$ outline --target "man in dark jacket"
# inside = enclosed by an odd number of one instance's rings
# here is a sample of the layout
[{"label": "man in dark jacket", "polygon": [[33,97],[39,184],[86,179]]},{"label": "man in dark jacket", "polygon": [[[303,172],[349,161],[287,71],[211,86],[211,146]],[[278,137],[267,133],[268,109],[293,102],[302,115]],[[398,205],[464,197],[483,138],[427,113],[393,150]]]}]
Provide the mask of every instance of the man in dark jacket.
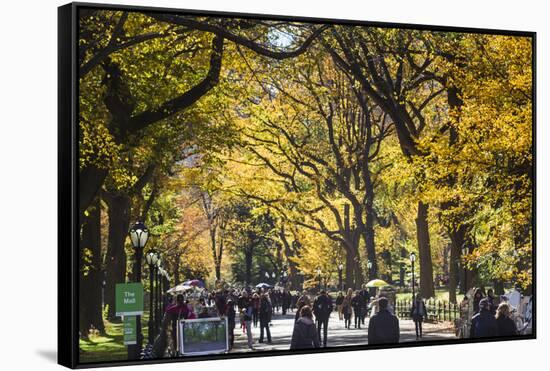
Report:
[{"label": "man in dark jacket", "polygon": [[391,313],[387,308],[388,304],[388,300],[383,297],[378,300],[379,312],[370,318],[368,328],[368,344],[387,344],[398,343],[400,335],[399,322],[396,316]]},{"label": "man in dark jacket", "polygon": [[490,337],[497,336],[497,323],[495,318],[493,314],[491,313],[489,301],[485,298],[484,298],[479,301],[479,312],[472,317],[471,324],[470,337],[473,338]]},{"label": "man in dark jacket", "polygon": [[319,339],[321,339],[321,326],[323,329],[323,347],[326,347],[327,341],[328,322],[333,308],[332,300],[327,294],[325,290],[322,290],[319,296],[315,299],[313,307],[313,311],[317,322],[317,328]]},{"label": "man in dark jacket", "polygon": [[267,337],[267,343],[270,344],[271,342],[271,335],[269,326],[269,322],[271,315],[272,310],[272,306],[269,298],[267,294],[263,294],[260,300],[259,318],[260,322],[260,335],[259,342],[263,344],[264,336],[264,329]]},{"label": "man in dark jacket", "polygon": [[319,338],[314,321],[313,322],[311,309],[307,304],[301,308],[300,316],[294,325],[290,348],[291,349],[302,349],[319,348]]},{"label": "man in dark jacket", "polygon": [[352,299],[351,304],[353,308],[354,314],[354,320],[355,328],[361,328],[362,316],[362,312],[365,307],[365,299],[358,290],[355,295]]},{"label": "man in dark jacket", "polygon": [[367,313],[367,308],[370,300],[370,296],[368,291],[366,285],[364,285],[362,290],[359,293],[363,299],[361,303],[362,307],[361,308],[361,322],[364,326],[365,322],[365,318]]},{"label": "man in dark jacket", "polygon": [[234,336],[235,322],[236,314],[234,306],[234,302],[233,299],[229,298],[226,305],[225,315],[226,315],[228,322],[229,347],[229,349],[232,349],[234,344]]}]

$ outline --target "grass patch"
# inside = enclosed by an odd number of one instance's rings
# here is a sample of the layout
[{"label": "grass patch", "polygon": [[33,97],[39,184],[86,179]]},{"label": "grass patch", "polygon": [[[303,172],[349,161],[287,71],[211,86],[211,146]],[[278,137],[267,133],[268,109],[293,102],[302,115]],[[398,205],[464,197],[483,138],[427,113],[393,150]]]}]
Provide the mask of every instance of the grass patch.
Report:
[{"label": "grass patch", "polygon": [[[79,344],[79,361],[82,363],[99,362],[114,361],[123,361],[128,359],[127,346],[123,344],[123,340],[122,323],[115,323],[104,320],[106,335],[92,334],[91,333],[88,339],[80,339]],[[142,316],[142,330],[144,338],[145,342],[148,334],[147,321],[148,321],[147,316]]]}]

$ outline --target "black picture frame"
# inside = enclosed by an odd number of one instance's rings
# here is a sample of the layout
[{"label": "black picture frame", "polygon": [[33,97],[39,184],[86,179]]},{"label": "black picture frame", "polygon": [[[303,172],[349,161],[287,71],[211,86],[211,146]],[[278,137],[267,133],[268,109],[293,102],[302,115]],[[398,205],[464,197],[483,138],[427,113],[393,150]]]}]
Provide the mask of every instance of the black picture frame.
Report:
[{"label": "black picture frame", "polygon": [[[69,368],[86,368],[108,366],[135,365],[258,357],[394,348],[503,341],[536,339],[537,324],[536,301],[537,296],[536,245],[536,97],[536,58],[537,36],[536,32],[427,25],[402,23],[376,22],[338,19],[211,11],[76,2],[58,7],[58,320],[58,363]],[[247,19],[280,20],[309,23],[413,29],[419,30],[518,36],[529,37],[532,41],[532,69],[533,73],[532,88],[533,180],[532,189],[533,241],[533,334],[520,337],[501,337],[477,339],[437,340],[419,343],[403,343],[392,345],[370,345],[348,346],[307,350],[293,350],[263,351],[259,353],[222,354],[193,356],[192,358],[171,358],[149,360],[79,363],[78,304],[78,263],[79,259],[78,238],[79,215],[78,210],[78,65],[78,12],[82,9],[125,10],[129,11],[165,13],[218,17],[235,17]]]}]

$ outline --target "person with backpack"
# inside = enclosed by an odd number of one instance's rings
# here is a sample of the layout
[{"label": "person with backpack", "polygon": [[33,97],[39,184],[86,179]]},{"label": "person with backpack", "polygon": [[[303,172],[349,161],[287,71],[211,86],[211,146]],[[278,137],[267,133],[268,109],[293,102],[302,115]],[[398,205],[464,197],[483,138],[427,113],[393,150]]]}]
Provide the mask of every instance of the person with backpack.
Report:
[{"label": "person with backpack", "polygon": [[272,311],[273,310],[271,302],[269,297],[267,294],[263,294],[260,300],[259,318],[260,326],[260,334],[259,343],[263,343],[264,337],[264,329],[267,337],[267,343],[271,345],[271,335],[269,325],[270,320]]},{"label": "person with backpack", "polygon": [[378,298],[378,312],[370,318],[368,326],[368,344],[387,344],[398,343],[400,338],[399,321],[396,316],[391,313],[388,309],[388,299],[384,297]]},{"label": "person with backpack", "polygon": [[491,337],[498,335],[498,331],[497,322],[495,318],[491,312],[489,302],[485,297],[479,301],[479,312],[473,316],[471,321],[470,338],[474,338]]},{"label": "person with backpack", "polygon": [[310,306],[304,305],[300,311],[300,316],[294,325],[290,348],[291,350],[296,349],[305,349],[318,348],[320,347],[318,331],[312,318],[312,311]]},{"label": "person with backpack", "polygon": [[411,307],[410,316],[413,320],[415,324],[416,339],[422,338],[422,321],[427,317],[427,312],[425,304],[420,294],[417,294],[415,299]]},{"label": "person with backpack", "polygon": [[326,347],[327,342],[328,324],[329,319],[333,308],[332,300],[325,290],[322,290],[315,300],[313,306],[313,312],[314,312],[317,324],[317,328],[319,339],[321,339],[321,327],[323,330],[323,347]]},{"label": "person with backpack", "polygon": [[176,297],[176,301],[168,306],[165,311],[165,318],[167,322],[171,324],[171,330],[172,340],[173,344],[177,344],[177,332],[176,330],[178,321],[182,319],[187,319],[191,317],[191,312],[188,306],[185,302],[184,295],[178,294]]}]

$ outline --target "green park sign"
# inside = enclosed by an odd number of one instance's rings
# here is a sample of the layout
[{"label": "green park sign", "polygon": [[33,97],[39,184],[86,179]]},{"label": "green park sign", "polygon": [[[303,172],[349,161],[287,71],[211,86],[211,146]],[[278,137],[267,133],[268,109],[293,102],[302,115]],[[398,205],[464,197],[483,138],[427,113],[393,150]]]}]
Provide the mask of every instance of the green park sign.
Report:
[{"label": "green park sign", "polygon": [[115,311],[117,316],[128,316],[143,315],[143,287],[141,283],[124,283],[122,284],[116,284],[115,293],[116,298],[115,303]]},{"label": "green park sign", "polygon": [[137,344],[136,317],[137,316],[124,316],[123,319],[123,341],[124,345],[130,345]]}]

